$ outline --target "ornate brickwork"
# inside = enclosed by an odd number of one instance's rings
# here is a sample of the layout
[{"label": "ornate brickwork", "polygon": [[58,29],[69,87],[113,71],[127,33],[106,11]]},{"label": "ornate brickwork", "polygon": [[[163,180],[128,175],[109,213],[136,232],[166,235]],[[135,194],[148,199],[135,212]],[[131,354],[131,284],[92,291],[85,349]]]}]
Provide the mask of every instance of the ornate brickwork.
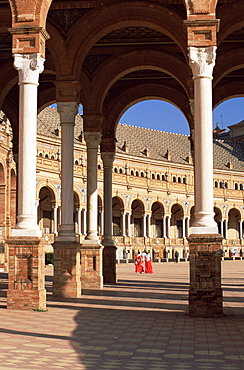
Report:
[{"label": "ornate brickwork", "polygon": [[50,10],[49,14],[51,19],[58,23],[61,28],[66,32],[84,15],[86,14],[94,8],[90,8],[88,9],[60,9]]}]

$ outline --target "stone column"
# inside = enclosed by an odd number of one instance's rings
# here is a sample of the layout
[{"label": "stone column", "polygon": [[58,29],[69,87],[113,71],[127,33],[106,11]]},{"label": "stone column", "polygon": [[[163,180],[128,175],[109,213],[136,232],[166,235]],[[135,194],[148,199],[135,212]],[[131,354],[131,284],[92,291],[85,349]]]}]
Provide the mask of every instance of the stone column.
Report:
[{"label": "stone column", "polygon": [[185,230],[185,219],[183,216],[182,221],[182,237],[185,238],[186,237]]},{"label": "stone column", "polygon": [[56,205],[53,206],[54,222],[54,234],[57,235],[58,233],[58,222],[57,220],[58,216],[57,211],[58,213],[58,206]]},{"label": "stone column", "polygon": [[102,152],[101,155],[103,162],[104,176],[103,176],[104,206],[104,233],[102,243],[104,247],[103,252],[103,275],[104,283],[117,283],[116,254],[116,247],[112,238],[112,169],[114,158],[114,152]]},{"label": "stone column", "polygon": [[86,211],[87,210],[83,209],[83,234],[86,234],[87,228],[87,222],[86,215]]},{"label": "stone column", "polygon": [[62,208],[61,217],[61,223],[58,238],[59,241],[65,241],[69,240],[72,241],[76,241],[74,226],[73,215],[73,166],[74,158],[73,160],[74,137],[75,116],[77,115],[78,111],[78,104],[75,102],[63,103],[58,103],[58,111],[60,115],[61,125],[61,210]]},{"label": "stone column", "polygon": [[80,245],[77,241],[74,228],[73,213],[73,159],[74,133],[75,117],[78,112],[78,104],[75,102],[58,102],[58,111],[60,115],[61,125],[61,210],[61,223],[56,240],[53,244],[54,252],[54,273],[53,292],[54,296],[59,296],[71,298],[76,298],[81,296],[80,269]]},{"label": "stone column", "polygon": [[124,210],[122,213],[122,236],[124,237],[128,236],[126,234],[126,213]]},{"label": "stone column", "polygon": [[171,238],[171,234],[170,225],[171,217],[169,216],[167,216],[167,224],[168,234],[167,232],[168,238]]},{"label": "stone column", "polygon": [[45,310],[46,306],[45,274],[44,269],[45,264],[44,255],[44,248],[40,243],[41,232],[37,223],[36,190],[36,137],[37,103],[37,90],[39,78],[39,74],[43,71],[44,64],[44,60],[39,53],[33,53],[29,54],[14,54],[14,67],[18,70],[19,84],[19,142],[18,165],[18,200],[17,221],[16,228],[12,230],[11,236],[6,240],[9,250],[9,258],[8,265],[9,271],[8,280],[7,307],[13,309],[36,309]]},{"label": "stone column", "polygon": [[151,215],[148,215],[148,219],[147,217],[148,223],[148,234],[147,234],[150,239],[151,237]]},{"label": "stone column", "polygon": [[213,201],[213,146],[212,123],[212,76],[216,53],[216,47],[206,47],[204,48],[190,47],[189,52],[190,65],[193,71],[195,110],[195,126],[194,130],[195,138],[195,159],[194,168],[195,182],[194,186],[195,190],[195,220],[192,229],[192,234],[218,234],[217,224],[214,220]]},{"label": "stone column", "polygon": [[223,228],[223,220],[221,220],[220,223],[220,227],[221,231],[220,229],[221,235],[223,237],[224,237]]},{"label": "stone column", "polygon": [[36,144],[37,100],[37,88],[39,84],[39,74],[44,70],[44,59],[37,53],[31,54],[14,54],[14,66],[18,71],[19,83],[19,142],[18,165],[18,204],[16,229],[12,231],[12,236],[41,236],[41,232],[37,224],[36,193]]},{"label": "stone column", "polygon": [[217,225],[214,219],[213,202],[213,147],[212,124],[212,75],[215,62],[216,46],[208,46],[206,47],[189,47],[189,53],[190,65],[193,71],[195,111],[195,125],[194,129],[195,137],[194,141],[195,147],[194,173],[195,179],[195,220],[192,227],[192,234],[188,239],[190,250],[190,279],[189,302],[189,315],[197,317],[213,317],[222,315],[221,263],[222,247],[222,238],[218,233]]},{"label": "stone column", "polygon": [[128,213],[128,217],[127,219],[128,225],[127,223],[128,229],[128,237],[131,237],[131,213]]},{"label": "stone column", "polygon": [[189,231],[190,219],[188,216],[186,219],[186,237],[190,236],[189,235]]},{"label": "stone column", "polygon": [[143,237],[146,238],[147,237],[146,224],[146,220],[147,216],[145,212],[143,215]]},{"label": "stone column", "polygon": [[87,230],[86,235],[81,247],[81,283],[83,288],[93,288],[100,289],[103,287],[102,264],[102,254],[103,246],[100,244],[97,231],[98,207],[97,180],[97,160],[98,146],[101,140],[101,132],[85,132],[85,139],[87,147]]},{"label": "stone column", "polygon": [[167,237],[166,228],[166,217],[167,216],[163,215],[163,238],[166,238]]},{"label": "stone column", "polygon": [[80,208],[78,208],[77,212],[78,210],[78,234],[81,235],[82,234],[81,227],[81,217],[82,209]]}]

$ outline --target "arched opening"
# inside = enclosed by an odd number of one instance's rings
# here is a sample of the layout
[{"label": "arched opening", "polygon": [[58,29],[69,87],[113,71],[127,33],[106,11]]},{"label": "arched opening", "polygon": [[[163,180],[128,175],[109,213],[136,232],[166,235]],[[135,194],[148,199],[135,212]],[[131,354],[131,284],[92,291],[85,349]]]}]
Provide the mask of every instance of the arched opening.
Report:
[{"label": "arched opening", "polygon": [[239,210],[235,209],[231,209],[228,214],[228,239],[231,240],[236,240],[240,238],[240,234],[239,230],[240,230],[239,224],[241,219],[241,216]]},{"label": "arched opening", "polygon": [[112,200],[112,210],[113,228],[113,236],[122,236],[123,229],[122,224],[122,217],[123,205],[121,199],[118,197],[113,197]]},{"label": "arched opening", "polygon": [[144,207],[141,201],[137,199],[132,202],[132,207],[131,205],[132,212],[132,216],[133,232],[133,236],[136,237],[142,237],[145,230],[143,230],[143,223]]},{"label": "arched opening", "polygon": [[217,224],[218,228],[218,230],[219,234],[223,236],[225,239],[226,235],[224,235],[224,229],[222,227],[222,214],[219,208],[215,207],[214,208],[214,214],[215,212],[214,219]]},{"label": "arched opening", "polygon": [[54,220],[53,213],[54,195],[51,189],[47,187],[42,187],[39,194],[38,218],[38,221],[40,228],[43,232],[44,233],[49,234],[54,232]]},{"label": "arched opening", "polygon": [[183,219],[184,213],[182,207],[178,204],[174,204],[171,210],[171,216],[170,229],[170,233],[172,238],[182,238],[184,237],[183,228]]},{"label": "arched opening", "polygon": [[157,202],[154,202],[151,208],[151,212],[152,220],[151,220],[153,228],[152,233],[153,237],[158,238],[163,238],[165,234],[163,219],[164,213],[164,209],[161,203]]}]

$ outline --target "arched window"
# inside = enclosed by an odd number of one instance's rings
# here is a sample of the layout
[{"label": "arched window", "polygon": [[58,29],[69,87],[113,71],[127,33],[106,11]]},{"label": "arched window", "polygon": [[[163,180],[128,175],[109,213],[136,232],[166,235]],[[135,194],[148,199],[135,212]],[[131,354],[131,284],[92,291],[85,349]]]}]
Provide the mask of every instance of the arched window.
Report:
[{"label": "arched window", "polygon": [[122,168],[120,168],[119,171],[120,174],[124,173],[123,172]]},{"label": "arched window", "polygon": [[162,181],[166,180],[165,179],[165,175],[162,175]]},{"label": "arched window", "polygon": [[235,183],[235,190],[238,190],[238,185],[239,184]]},{"label": "arched window", "polygon": [[155,179],[155,174],[152,174],[152,179]]},{"label": "arched window", "polygon": [[131,176],[134,176],[134,172],[135,171],[131,170]]},{"label": "arched window", "polygon": [[183,179],[183,183],[186,184],[187,182],[187,178],[185,176]]},{"label": "arched window", "polygon": [[141,177],[144,177],[144,173],[142,171],[141,173]]},{"label": "arched window", "polygon": [[181,183],[181,177],[178,177],[178,183]]},{"label": "arched window", "polygon": [[157,180],[160,180],[160,176],[161,175],[157,174]]},{"label": "arched window", "polygon": [[225,182],[225,188],[228,189],[228,184],[229,183]]},{"label": "arched window", "polygon": [[114,171],[116,173],[118,173],[118,170],[115,166]]},{"label": "arched window", "polygon": [[176,182],[176,177],[174,175],[173,180],[173,182]]},{"label": "arched window", "polygon": [[216,189],[217,187],[218,189],[218,182],[216,180],[214,184],[216,185],[214,185]]},{"label": "arched window", "polygon": [[75,160],[75,165],[78,165],[79,164],[78,160]]},{"label": "arched window", "polygon": [[243,184],[240,184],[240,190],[243,190]]},{"label": "arched window", "polygon": [[49,158],[48,154],[45,154],[45,158]]},{"label": "arched window", "polygon": [[138,178],[139,176],[139,172],[137,170],[135,174]]},{"label": "arched window", "polygon": [[101,170],[101,166],[102,165],[98,164],[98,170]]}]

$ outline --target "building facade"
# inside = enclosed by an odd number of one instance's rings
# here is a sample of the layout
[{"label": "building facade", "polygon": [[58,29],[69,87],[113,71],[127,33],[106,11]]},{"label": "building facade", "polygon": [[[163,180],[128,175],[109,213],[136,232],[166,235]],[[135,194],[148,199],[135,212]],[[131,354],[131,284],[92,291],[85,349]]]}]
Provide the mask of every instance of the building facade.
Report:
[{"label": "building facade", "polygon": [[[194,174],[189,137],[187,136],[119,124],[117,128],[117,136],[116,153],[113,164],[112,189],[112,207],[113,239],[117,249],[116,256],[117,262],[133,261],[138,250],[149,250],[156,261],[167,261],[173,260],[175,249],[179,252],[182,262],[189,258],[189,247],[187,237],[192,233],[191,228],[194,221]],[[244,197],[244,159],[243,142],[227,138],[223,140],[214,139],[214,211],[219,233],[223,237],[222,246],[224,258],[241,258],[243,245]],[[37,220],[42,233],[46,252],[53,252],[52,244],[58,234],[61,220],[61,131],[59,115],[56,108],[46,108],[37,117],[37,181],[36,192]],[[5,242],[15,225],[16,215],[16,171],[12,148],[12,131],[9,121],[2,118],[1,129],[1,147],[2,199],[1,220],[2,250],[0,254],[1,268],[7,270],[8,248]],[[74,149],[74,193],[73,218],[77,237],[82,245],[86,232],[87,155],[84,138],[82,117],[78,114],[76,118]],[[98,215],[97,224],[98,234],[101,241],[104,233],[103,161],[99,152],[98,157]],[[230,127],[241,129],[242,123]]]}]

